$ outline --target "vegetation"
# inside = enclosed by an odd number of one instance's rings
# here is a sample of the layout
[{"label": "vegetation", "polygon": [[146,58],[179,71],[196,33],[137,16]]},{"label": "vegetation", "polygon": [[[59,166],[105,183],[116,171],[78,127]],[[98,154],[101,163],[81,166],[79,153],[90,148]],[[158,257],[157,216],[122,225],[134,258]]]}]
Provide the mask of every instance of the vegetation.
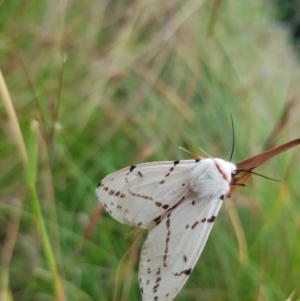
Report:
[{"label": "vegetation", "polygon": [[[285,29],[274,24],[272,10],[264,1],[204,1],[200,0],[178,1],[23,1],[9,0],[0,3],[1,95],[0,167],[1,171],[0,202],[0,300],[44,301],[127,300],[140,300],[137,275],[140,248],[146,234],[120,224],[99,209],[94,190],[100,179],[118,169],[139,162],[190,158],[178,145],[198,153],[198,145],[213,156],[229,159],[232,137],[230,113],[234,118],[236,148],[233,159],[237,162],[261,151],[267,145],[279,144],[299,137],[299,106],[297,100],[299,93],[299,76],[298,65],[289,46]],[[299,276],[300,256],[299,149],[294,149],[271,160],[258,170],[262,174],[283,180],[279,183],[254,177],[228,201],[219,214],[204,251],[189,280],[175,300],[300,300]]]}]

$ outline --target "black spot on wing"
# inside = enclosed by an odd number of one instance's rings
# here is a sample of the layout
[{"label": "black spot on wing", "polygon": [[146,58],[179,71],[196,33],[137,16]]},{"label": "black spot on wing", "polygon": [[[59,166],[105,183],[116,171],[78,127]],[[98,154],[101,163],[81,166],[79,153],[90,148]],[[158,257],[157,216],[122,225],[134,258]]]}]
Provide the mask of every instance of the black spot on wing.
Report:
[{"label": "black spot on wing", "polygon": [[139,170],[137,174],[141,177],[143,177],[143,175]]},{"label": "black spot on wing", "polygon": [[97,186],[98,187],[100,187],[102,183],[101,181],[100,181]]},{"label": "black spot on wing", "polygon": [[192,226],[191,228],[194,229],[199,223],[197,220]]},{"label": "black spot on wing", "polygon": [[167,232],[166,244],[164,253],[163,258],[163,263],[164,267],[167,267],[167,263],[166,261],[167,259],[167,255],[169,251],[168,250],[169,246],[169,242],[171,233],[170,228],[170,218],[171,214],[170,212],[167,216],[166,225],[168,231]]},{"label": "black spot on wing", "polygon": [[206,222],[213,223],[216,217],[214,216],[213,216],[209,219],[206,220],[208,221]]},{"label": "black spot on wing", "polygon": [[224,200],[224,195],[221,195],[220,198],[220,200]]},{"label": "black spot on wing", "polygon": [[179,273],[175,273],[174,276],[179,276],[183,274],[188,275],[190,275],[192,270],[191,268],[189,269],[184,270]]},{"label": "black spot on wing", "polygon": [[153,220],[154,222],[159,221],[161,220],[161,216],[159,216]]},{"label": "black spot on wing", "polygon": [[[178,159],[177,161],[173,161],[174,166],[173,164],[172,168],[171,166],[168,173],[164,175],[166,176],[165,177],[171,176],[170,175],[171,173],[174,169],[176,165],[180,163],[180,162]],[[163,179],[159,184],[163,184],[164,183]]]},{"label": "black spot on wing", "polygon": [[200,160],[201,159],[195,159],[195,161],[197,164]]},{"label": "black spot on wing", "polygon": [[152,200],[154,199],[150,196],[145,195],[141,195],[132,191],[128,189],[128,191],[133,197],[137,197],[146,199],[146,200],[150,199],[148,200]]},{"label": "black spot on wing", "polygon": [[206,218],[208,219],[204,218],[200,221],[203,223],[205,222],[209,223],[213,223],[216,217],[217,216],[213,216],[210,218]]},{"label": "black spot on wing", "polygon": [[136,167],[137,166],[134,165],[130,166],[130,172],[132,172]]},{"label": "black spot on wing", "polygon": [[176,208],[185,198],[185,196],[184,196],[178,201],[180,202],[178,202],[167,211],[170,211]]},{"label": "black spot on wing", "polygon": [[158,288],[160,284],[158,282],[153,288],[153,292],[156,293],[157,292],[157,288]]}]

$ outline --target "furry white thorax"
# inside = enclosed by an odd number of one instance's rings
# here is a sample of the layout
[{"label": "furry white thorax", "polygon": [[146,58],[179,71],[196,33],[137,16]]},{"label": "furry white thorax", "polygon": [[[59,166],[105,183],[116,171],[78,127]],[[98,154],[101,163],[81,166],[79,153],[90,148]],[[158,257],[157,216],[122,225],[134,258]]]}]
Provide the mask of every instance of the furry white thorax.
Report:
[{"label": "furry white thorax", "polygon": [[201,198],[220,198],[220,197],[228,194],[230,189],[230,182],[232,178],[232,175],[236,169],[236,165],[234,163],[230,162],[217,158],[209,159],[202,159],[193,169],[190,174],[190,186],[193,191]]}]

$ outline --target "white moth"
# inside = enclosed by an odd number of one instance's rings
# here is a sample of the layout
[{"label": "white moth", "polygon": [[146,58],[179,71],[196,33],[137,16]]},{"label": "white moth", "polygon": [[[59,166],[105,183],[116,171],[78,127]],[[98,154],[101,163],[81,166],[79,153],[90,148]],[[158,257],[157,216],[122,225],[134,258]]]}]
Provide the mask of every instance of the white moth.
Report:
[{"label": "white moth", "polygon": [[149,229],[149,234],[142,248],[139,269],[139,282],[143,301],[166,301],[173,300],[190,275],[203,249],[215,219],[224,200],[233,192],[232,185],[245,183],[250,175],[250,171],[270,158],[300,143],[300,138],[245,160],[236,165],[231,162],[216,158],[146,163],[128,167],[107,176],[100,182],[96,191],[98,198],[105,208],[114,218],[123,223]]}]

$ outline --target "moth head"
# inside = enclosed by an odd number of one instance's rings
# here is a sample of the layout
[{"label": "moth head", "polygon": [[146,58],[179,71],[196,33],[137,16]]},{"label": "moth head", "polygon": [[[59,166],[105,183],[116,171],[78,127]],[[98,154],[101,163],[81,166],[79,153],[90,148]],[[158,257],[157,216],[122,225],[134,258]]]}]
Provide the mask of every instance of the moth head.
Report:
[{"label": "moth head", "polygon": [[231,182],[232,177],[234,174],[236,169],[237,169],[235,164],[231,162],[226,161],[222,159],[216,158],[214,158],[214,161],[216,166],[218,170],[226,181]]}]

